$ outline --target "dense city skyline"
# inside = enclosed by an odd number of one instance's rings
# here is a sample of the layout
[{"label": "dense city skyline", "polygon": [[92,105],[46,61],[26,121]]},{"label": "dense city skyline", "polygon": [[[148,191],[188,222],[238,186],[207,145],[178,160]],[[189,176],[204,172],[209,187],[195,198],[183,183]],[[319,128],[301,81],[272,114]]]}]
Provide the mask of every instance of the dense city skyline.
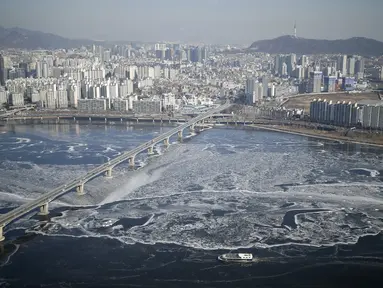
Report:
[{"label": "dense city skyline", "polygon": [[[234,2],[226,0],[205,0],[187,1],[165,0],[160,2],[147,0],[137,1],[126,1],[116,0],[94,4],[94,1],[87,0],[79,1],[68,0],[64,2],[41,0],[33,1],[15,0],[3,2],[0,12],[0,26],[9,27],[17,27],[51,33],[70,38],[86,38],[98,40],[167,41],[189,41],[212,43],[228,43],[249,44],[255,40],[268,39],[288,34],[293,34],[294,23],[296,20],[298,37],[322,39],[342,39],[358,36],[371,38],[382,41],[383,36],[378,29],[379,12],[383,10],[383,2],[372,0],[361,2],[353,2],[342,0],[335,2],[328,0],[321,1],[316,4],[298,0],[287,1],[277,0],[267,2],[256,0],[243,0]],[[354,21],[363,17],[363,21]]]}]

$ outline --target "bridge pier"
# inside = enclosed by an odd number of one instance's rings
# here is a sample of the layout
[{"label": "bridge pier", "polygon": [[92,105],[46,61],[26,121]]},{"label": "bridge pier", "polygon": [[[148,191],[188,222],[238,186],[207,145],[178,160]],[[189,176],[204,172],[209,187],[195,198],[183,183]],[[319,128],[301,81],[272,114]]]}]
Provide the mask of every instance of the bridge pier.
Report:
[{"label": "bridge pier", "polygon": [[134,168],[135,164],[135,157],[133,156],[129,158],[129,166],[133,168]]},{"label": "bridge pier", "polygon": [[5,238],[3,235],[3,231],[4,225],[0,225],[0,242],[2,242]]},{"label": "bridge pier", "polygon": [[48,207],[48,203],[46,203],[41,206],[40,207],[40,213],[39,211],[38,215],[43,216],[48,215],[49,213]]},{"label": "bridge pier", "polygon": [[154,146],[150,146],[148,149],[148,155],[153,155],[154,153]]},{"label": "bridge pier", "polygon": [[84,191],[84,185],[83,183],[79,185],[76,187],[77,194],[80,195],[80,196],[85,194]]},{"label": "bridge pier", "polygon": [[170,138],[166,138],[164,141],[164,144],[167,148],[170,144]]},{"label": "bridge pier", "polygon": [[193,133],[195,132],[195,124],[194,124],[190,126],[190,132]]},{"label": "bridge pier", "polygon": [[110,168],[105,171],[105,177],[108,178],[112,178],[112,167]]},{"label": "bridge pier", "polygon": [[182,141],[183,134],[182,136],[183,132],[183,130],[179,130],[181,131],[178,131],[178,140],[181,141]]}]

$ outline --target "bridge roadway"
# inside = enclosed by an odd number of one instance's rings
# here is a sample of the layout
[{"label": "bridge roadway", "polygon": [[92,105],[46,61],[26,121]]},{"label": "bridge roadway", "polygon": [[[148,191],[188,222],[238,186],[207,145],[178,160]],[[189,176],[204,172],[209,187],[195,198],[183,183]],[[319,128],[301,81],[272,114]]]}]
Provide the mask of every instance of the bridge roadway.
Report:
[{"label": "bridge roadway", "polygon": [[165,145],[169,145],[169,138],[177,133],[179,138],[182,138],[183,130],[190,127],[194,130],[194,125],[216,113],[228,108],[232,105],[228,102],[223,105],[214,108],[207,112],[203,113],[189,121],[164,133],[148,142],[144,143],[130,151],[126,152],[104,164],[97,167],[84,175],[58,187],[36,199],[16,208],[5,214],[0,215],[0,241],[4,241],[3,232],[3,228],[11,222],[27,214],[40,207],[40,215],[46,215],[49,213],[48,208],[48,203],[60,196],[76,188],[78,194],[83,195],[84,193],[84,184],[104,172],[107,177],[111,177],[113,167],[129,159],[130,166],[134,166],[134,159],[136,155],[146,150],[151,154],[153,150],[154,145],[164,141]]}]

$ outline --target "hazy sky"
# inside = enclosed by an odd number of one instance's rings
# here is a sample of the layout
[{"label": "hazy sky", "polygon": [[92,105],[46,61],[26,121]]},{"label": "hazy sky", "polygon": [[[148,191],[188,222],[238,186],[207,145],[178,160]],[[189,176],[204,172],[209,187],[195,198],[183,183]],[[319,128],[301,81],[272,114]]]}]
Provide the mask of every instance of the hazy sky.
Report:
[{"label": "hazy sky", "polygon": [[296,20],[298,36],[309,38],[322,38],[326,39],[347,38],[355,36],[360,36],[383,40],[383,32],[381,25],[383,6],[383,0],[321,0],[317,1],[309,0],[110,0],[106,1],[98,0],[0,0],[0,25],[6,27],[18,27],[52,33],[71,38],[85,38],[105,40],[131,40],[154,41],[166,40],[173,41],[194,41],[212,43],[238,43],[249,44],[255,40],[271,38],[286,34],[293,34],[294,21]]}]

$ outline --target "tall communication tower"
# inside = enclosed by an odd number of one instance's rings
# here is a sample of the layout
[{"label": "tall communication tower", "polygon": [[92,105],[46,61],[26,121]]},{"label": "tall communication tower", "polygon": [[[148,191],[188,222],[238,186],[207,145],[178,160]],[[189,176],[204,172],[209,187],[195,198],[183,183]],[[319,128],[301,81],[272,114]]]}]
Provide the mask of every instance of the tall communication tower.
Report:
[{"label": "tall communication tower", "polygon": [[296,22],[295,20],[294,27],[294,37],[297,38],[297,31],[296,26]]}]

